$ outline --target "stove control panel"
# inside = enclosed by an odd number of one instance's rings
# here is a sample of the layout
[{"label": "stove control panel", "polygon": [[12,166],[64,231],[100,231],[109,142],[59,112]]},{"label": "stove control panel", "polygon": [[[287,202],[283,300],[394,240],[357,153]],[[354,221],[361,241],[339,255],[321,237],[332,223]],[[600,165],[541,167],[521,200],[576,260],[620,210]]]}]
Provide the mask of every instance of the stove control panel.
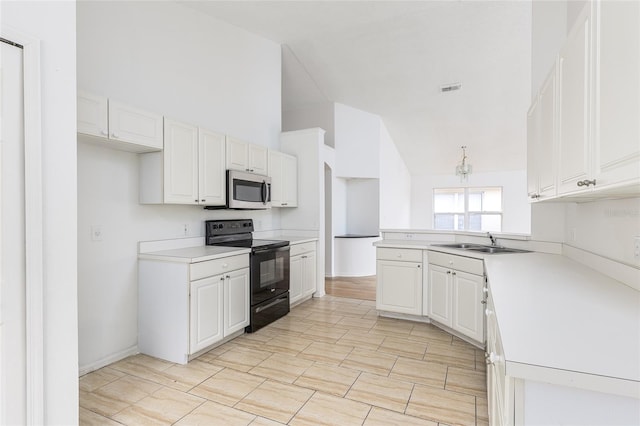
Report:
[{"label": "stove control panel", "polygon": [[205,221],[205,234],[207,238],[211,236],[228,235],[252,232],[254,231],[253,223],[253,219],[240,219],[238,220],[211,220]]}]

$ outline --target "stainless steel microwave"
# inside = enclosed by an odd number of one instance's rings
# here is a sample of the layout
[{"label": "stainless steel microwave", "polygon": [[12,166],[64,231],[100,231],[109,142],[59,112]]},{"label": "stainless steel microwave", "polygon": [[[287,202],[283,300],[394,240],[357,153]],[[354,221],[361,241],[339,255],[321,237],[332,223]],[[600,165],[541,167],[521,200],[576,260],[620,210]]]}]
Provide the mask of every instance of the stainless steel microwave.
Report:
[{"label": "stainless steel microwave", "polygon": [[271,208],[271,178],[267,176],[232,170],[227,170],[227,208],[232,209],[267,209]]}]

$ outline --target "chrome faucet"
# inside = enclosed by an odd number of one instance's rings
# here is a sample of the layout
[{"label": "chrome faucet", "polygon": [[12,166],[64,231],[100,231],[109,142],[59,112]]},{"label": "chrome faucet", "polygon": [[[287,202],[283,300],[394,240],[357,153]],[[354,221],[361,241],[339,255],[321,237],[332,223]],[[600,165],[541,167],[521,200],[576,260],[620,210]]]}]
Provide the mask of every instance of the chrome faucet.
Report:
[{"label": "chrome faucet", "polygon": [[497,238],[496,238],[489,232],[487,232],[487,235],[491,242],[491,246],[497,246]]}]

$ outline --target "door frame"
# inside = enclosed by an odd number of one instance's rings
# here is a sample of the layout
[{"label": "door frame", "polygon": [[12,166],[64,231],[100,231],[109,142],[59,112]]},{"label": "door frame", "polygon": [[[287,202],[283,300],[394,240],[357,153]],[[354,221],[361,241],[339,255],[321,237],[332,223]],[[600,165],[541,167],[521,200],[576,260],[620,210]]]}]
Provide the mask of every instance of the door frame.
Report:
[{"label": "door frame", "polygon": [[24,131],[25,179],[25,254],[26,346],[26,419],[28,425],[44,424],[44,333],[43,310],[43,200],[42,173],[41,82],[41,62],[40,40],[8,25],[1,25],[0,30],[0,37],[23,46]]}]

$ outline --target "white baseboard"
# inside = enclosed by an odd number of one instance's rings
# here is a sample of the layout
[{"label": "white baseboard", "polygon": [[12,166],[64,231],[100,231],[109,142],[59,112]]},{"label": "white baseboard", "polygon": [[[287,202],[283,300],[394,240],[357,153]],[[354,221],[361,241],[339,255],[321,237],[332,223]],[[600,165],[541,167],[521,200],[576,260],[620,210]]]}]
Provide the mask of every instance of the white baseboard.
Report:
[{"label": "white baseboard", "polygon": [[97,361],[85,366],[80,366],[79,371],[79,376],[82,376],[91,372],[99,369],[133,355],[139,354],[139,351],[137,345]]}]

